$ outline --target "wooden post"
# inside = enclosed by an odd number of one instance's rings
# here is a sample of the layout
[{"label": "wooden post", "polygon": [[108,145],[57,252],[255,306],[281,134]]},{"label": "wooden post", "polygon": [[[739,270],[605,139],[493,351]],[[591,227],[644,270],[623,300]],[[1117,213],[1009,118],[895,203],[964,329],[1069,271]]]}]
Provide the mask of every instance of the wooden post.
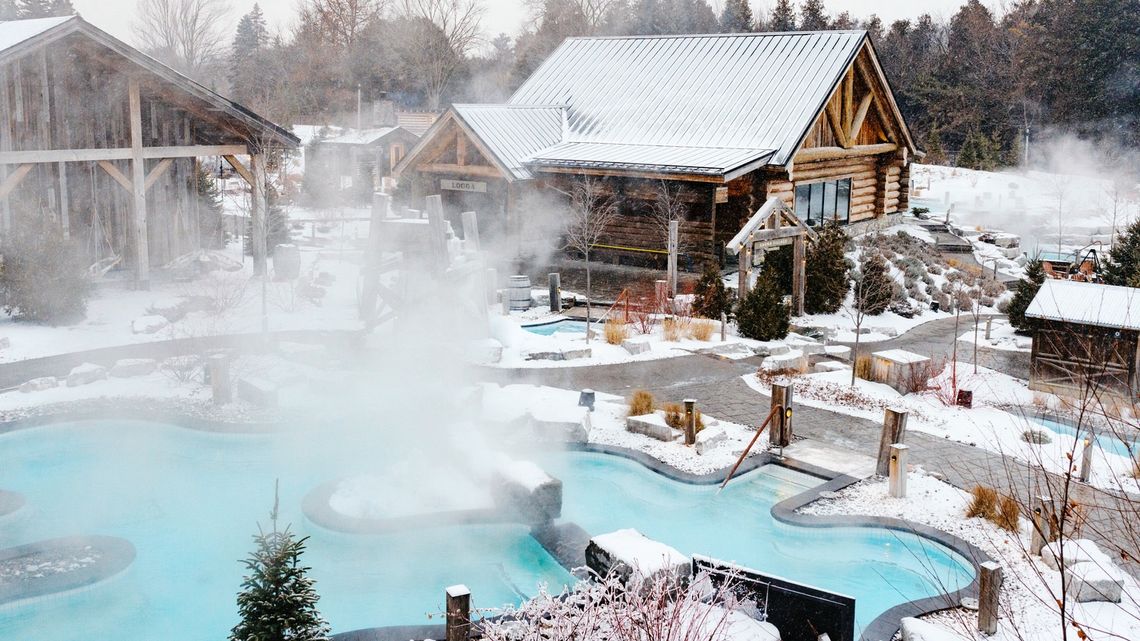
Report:
[{"label": "wooden post", "polygon": [[738,254],[738,283],[737,294],[738,300],[743,300],[747,295],[750,288],[749,277],[751,258],[750,246],[746,246],[741,248]]},{"label": "wooden post", "polygon": [[1038,496],[1038,505],[1034,508],[1032,516],[1032,533],[1030,549],[1030,553],[1034,555],[1040,555],[1042,548],[1048,543],[1056,539],[1053,512],[1052,498],[1048,496]]},{"label": "wooden post", "polygon": [[472,253],[477,253],[481,250],[477,216],[476,212],[471,211],[461,213],[461,217],[466,251]]},{"label": "wooden post", "polygon": [[1083,439],[1083,447],[1079,477],[1082,482],[1088,482],[1091,476],[1092,460],[1094,449],[1094,438],[1091,436]]},{"label": "wooden post", "polygon": [[885,414],[881,434],[876,471],[878,476],[888,476],[890,469],[891,445],[897,443],[902,444],[905,440],[905,435],[908,412],[887,408]]},{"label": "wooden post", "polygon": [[909,448],[906,444],[897,443],[890,446],[889,492],[890,496],[896,498],[905,498],[907,490],[907,453]]},{"label": "wooden post", "polygon": [[661,311],[664,313],[671,313],[672,310],[668,308],[667,303],[669,299],[668,292],[669,294],[668,281],[666,280],[655,280],[655,294],[656,302],[661,305]]},{"label": "wooden post", "polygon": [[686,445],[694,445],[696,441],[696,416],[695,399],[685,399],[683,402],[685,410],[685,428],[684,433]]},{"label": "wooden post", "polygon": [[804,234],[799,234],[793,242],[793,266],[792,275],[793,279],[792,306],[792,316],[804,316],[804,306],[806,271],[805,243]]},{"label": "wooden post", "polygon": [[667,276],[670,298],[675,299],[677,295],[678,283],[678,264],[679,242],[679,221],[673,220],[669,222],[668,233],[668,255]]},{"label": "wooden post", "polygon": [[443,214],[442,199],[440,194],[426,197],[426,211],[431,231],[431,245],[433,253],[433,273],[442,274],[446,269],[449,263],[446,235],[446,229]]},{"label": "wooden post", "polygon": [[264,153],[252,153],[250,157],[250,170],[254,179],[251,184],[251,218],[252,250],[254,265],[254,274],[264,276],[267,272],[267,213],[265,161]]},{"label": "wooden post", "polygon": [[988,561],[981,564],[979,578],[980,586],[978,620],[978,630],[987,636],[997,633],[999,612],[999,597],[1003,579],[1001,566],[993,561]]},{"label": "wooden post", "polygon": [[986,319],[985,332],[984,336],[986,341],[991,341],[992,317]]},{"label": "wooden post", "polygon": [[560,273],[550,273],[548,276],[548,284],[549,306],[550,312],[555,313],[560,313],[562,309],[560,282]]},{"label": "wooden post", "polygon": [[360,318],[367,323],[371,323],[376,315],[379,292],[381,249],[382,238],[381,233],[382,222],[387,216],[389,201],[388,195],[381,193],[374,193],[373,198],[368,241],[363,278],[363,284],[359,310]]},{"label": "wooden post", "polygon": [[214,354],[209,357],[208,364],[213,402],[217,404],[225,404],[232,401],[232,383],[229,371],[229,357],[224,354]]},{"label": "wooden post", "polygon": [[149,289],[149,253],[145,180],[145,160],[143,156],[140,85],[137,78],[131,77],[128,82],[128,91],[132,160],[131,164],[132,176],[133,213],[131,231],[135,256],[135,286],[140,289]]},{"label": "wooden post", "polygon": [[725,312],[721,312],[720,321],[720,341],[725,343],[726,339],[727,316]]},{"label": "wooden post", "polygon": [[446,588],[446,641],[467,641],[470,629],[470,600],[471,594],[467,586],[459,584]]},{"label": "wooden post", "polygon": [[793,387],[789,384],[773,384],[771,391],[771,409],[779,408],[769,427],[770,445],[780,447],[785,447],[790,444],[792,432],[790,412],[793,401]]}]

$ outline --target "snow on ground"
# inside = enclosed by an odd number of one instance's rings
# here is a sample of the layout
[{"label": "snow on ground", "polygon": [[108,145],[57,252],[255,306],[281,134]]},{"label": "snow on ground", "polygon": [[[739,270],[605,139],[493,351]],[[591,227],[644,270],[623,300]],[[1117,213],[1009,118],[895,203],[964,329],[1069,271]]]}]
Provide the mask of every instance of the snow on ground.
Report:
[{"label": "snow on ground", "polygon": [[[981,324],[977,333],[977,344],[981,347],[998,350],[1030,353],[1032,345],[1032,337],[1018,334],[1005,317],[992,319],[989,340],[985,336],[985,323]],[[972,345],[975,341],[975,331],[972,329],[959,337],[958,341]]]},{"label": "snow on ground", "polygon": [[[1024,381],[981,367],[975,375],[973,365],[959,362],[957,374],[958,389],[973,390],[973,409],[958,407],[947,401],[952,398],[949,366],[932,380],[932,389],[918,393],[903,395],[886,385],[857,378],[854,388],[850,383],[850,370],[804,375],[791,378],[797,402],[877,422],[882,421],[884,409],[891,408],[909,411],[908,428],[978,447],[1036,465],[1055,473],[1063,473],[1076,461],[1080,462],[1083,446],[1077,437],[1053,433],[1032,418],[1043,410],[1064,410],[1064,404],[1056,397],[1030,391]],[[1140,493],[1140,481],[1134,477],[1135,462],[1123,456],[1097,448],[1094,453],[1093,468],[1090,484],[1100,488]],[[752,374],[742,377],[750,387],[765,394],[770,394],[770,380]],[[1031,443],[1026,440],[1027,431],[1040,432],[1050,437],[1048,443]]]},{"label": "snow on ground", "polygon": [[[976,632],[976,614],[962,609],[950,610],[923,618],[944,626],[964,638],[997,641],[1054,641],[1061,638],[1060,619],[1054,595],[1060,595],[1061,574],[1049,568],[1039,558],[1026,556],[1032,526],[1023,517],[1018,534],[1010,533],[981,518],[965,518],[969,497],[967,493],[924,473],[918,466],[908,474],[906,499],[889,497],[887,480],[880,479],[866,480],[844,489],[836,499],[820,499],[801,510],[813,514],[855,514],[898,518],[927,525],[952,534],[977,546],[1001,564],[1005,574],[1001,598],[1001,616],[997,635],[986,637]],[[1097,602],[1070,604],[1072,618],[1089,628],[1090,638],[1140,639],[1140,588],[1134,578],[1126,577],[1122,602],[1118,604]]]}]

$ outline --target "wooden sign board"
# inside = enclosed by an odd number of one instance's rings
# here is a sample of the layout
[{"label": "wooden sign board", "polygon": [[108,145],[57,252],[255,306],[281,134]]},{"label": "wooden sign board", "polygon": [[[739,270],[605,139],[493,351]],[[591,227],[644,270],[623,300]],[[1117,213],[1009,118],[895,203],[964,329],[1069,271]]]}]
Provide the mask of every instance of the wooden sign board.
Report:
[{"label": "wooden sign board", "polygon": [[728,203],[728,189],[727,185],[722,187],[715,187],[715,197],[714,202],[718,204]]},{"label": "wooden sign board", "polygon": [[448,179],[441,179],[440,184],[440,188],[444,190],[478,193],[486,193],[487,189],[487,185],[485,182],[467,181]]}]

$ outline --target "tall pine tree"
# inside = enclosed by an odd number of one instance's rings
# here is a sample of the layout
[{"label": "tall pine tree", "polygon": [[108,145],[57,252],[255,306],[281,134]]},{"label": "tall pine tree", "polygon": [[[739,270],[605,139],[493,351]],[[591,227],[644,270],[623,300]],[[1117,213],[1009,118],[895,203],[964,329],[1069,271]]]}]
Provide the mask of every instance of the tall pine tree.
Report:
[{"label": "tall pine tree", "polygon": [[18,18],[27,19],[53,17],[62,17],[77,14],[70,0],[17,0],[18,12]]},{"label": "tall pine tree", "polygon": [[824,5],[823,0],[805,0],[802,5],[800,11],[800,16],[799,29],[803,31],[816,31],[827,30],[829,27],[829,20]]},{"label": "tall pine tree", "polygon": [[726,0],[720,19],[720,31],[727,33],[740,33],[753,31],[755,27],[754,17],[748,0]]},{"label": "tall pine tree", "polygon": [[767,26],[767,30],[776,32],[793,31],[796,29],[796,12],[791,0],[778,0],[771,12]]},{"label": "tall pine tree", "polygon": [[231,86],[231,95],[237,102],[251,103],[250,97],[258,83],[259,70],[257,68],[258,52],[268,44],[268,32],[264,16],[258,4],[255,4],[250,12],[240,18],[236,31],[229,60],[228,79]]},{"label": "tall pine tree", "polygon": [[1103,272],[1103,278],[1107,284],[1132,287],[1140,287],[1140,219],[1130,224],[1123,234],[1118,235],[1116,242],[1110,250],[1106,266]]},{"label": "tall pine tree", "polygon": [[317,609],[318,595],[315,589],[315,581],[306,575],[311,568],[301,565],[301,558],[308,537],[296,538],[287,528],[279,531],[277,527],[278,502],[275,495],[274,507],[270,514],[272,528],[269,532],[261,531],[253,537],[257,548],[244,563],[248,573],[244,578],[237,600],[241,621],[231,630],[230,641],[329,641],[330,627]]},{"label": "tall pine tree", "polygon": [[1014,296],[1010,301],[1007,311],[1010,324],[1020,332],[1025,333],[1030,332],[1033,328],[1034,324],[1032,320],[1025,317],[1025,312],[1046,278],[1041,260],[1035,258],[1026,265],[1026,276],[1017,285]]}]

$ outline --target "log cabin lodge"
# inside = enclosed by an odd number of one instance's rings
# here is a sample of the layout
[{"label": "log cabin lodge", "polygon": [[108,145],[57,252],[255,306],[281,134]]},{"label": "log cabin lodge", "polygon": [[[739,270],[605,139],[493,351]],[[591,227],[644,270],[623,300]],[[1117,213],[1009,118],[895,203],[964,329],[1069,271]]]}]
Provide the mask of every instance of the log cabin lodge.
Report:
[{"label": "log cabin lodge", "polygon": [[[202,157],[224,157],[251,187],[251,216],[255,230],[264,223],[266,206],[265,172],[268,155],[272,150],[297,147],[299,140],[289,132],[145,55],[76,16],[0,22],[0,209],[0,242],[17,230],[45,226],[77,241],[93,264],[124,270],[140,288],[147,286],[151,265],[163,265],[202,246],[199,210],[194,167]],[[254,265],[259,272],[265,268],[264,234],[254,234]]]},{"label": "log cabin lodge", "polygon": [[869,37],[864,30],[716,35],[569,38],[502,104],[455,104],[442,116],[396,168],[402,180],[411,179],[413,200],[439,192],[453,221],[462,210],[479,211],[481,226],[524,234],[538,193],[554,198],[569,191],[569,181],[590,175],[615,197],[622,211],[596,249],[614,262],[654,265],[666,242],[648,215],[662,183],[675,193],[686,209],[681,226],[682,268],[697,269],[708,260],[724,261],[724,246],[769,198],[778,197],[809,227],[831,219],[848,225],[907,210],[910,163],[919,152],[899,110]]}]

